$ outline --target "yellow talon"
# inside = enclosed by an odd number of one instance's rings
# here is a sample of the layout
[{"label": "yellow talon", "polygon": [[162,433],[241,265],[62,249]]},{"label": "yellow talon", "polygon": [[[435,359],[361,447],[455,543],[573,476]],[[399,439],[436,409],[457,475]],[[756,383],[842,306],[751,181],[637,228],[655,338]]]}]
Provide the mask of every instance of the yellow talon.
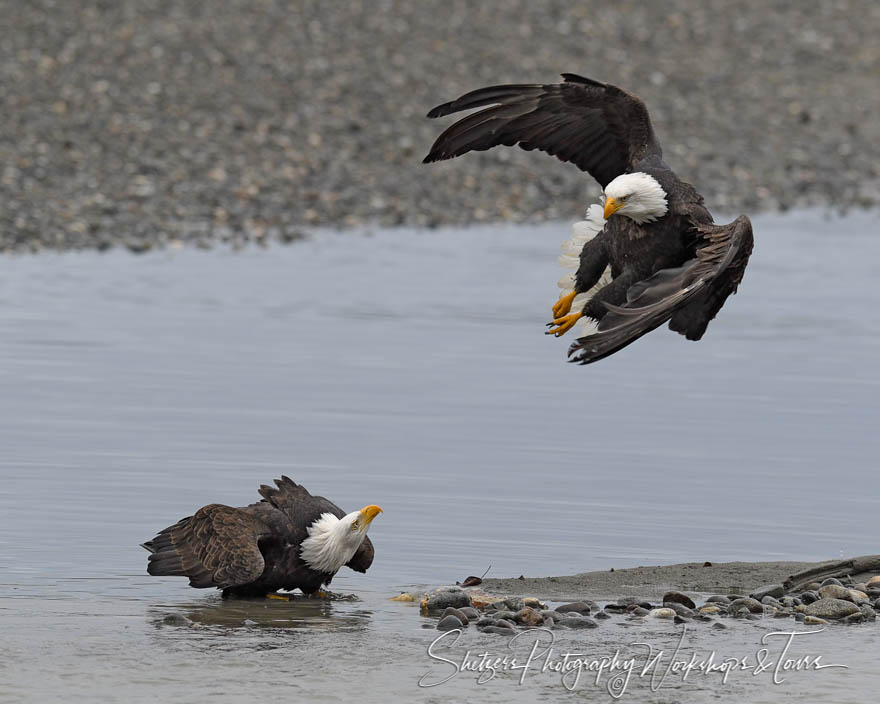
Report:
[{"label": "yellow talon", "polygon": [[322,590],[317,590],[312,596],[319,598],[327,599],[331,598],[331,592]]},{"label": "yellow talon", "polygon": [[582,313],[573,313],[553,320],[552,326],[553,325],[558,327],[552,327],[546,331],[546,334],[551,334],[558,337],[569,331],[582,316]]},{"label": "yellow talon", "polygon": [[559,300],[553,305],[553,315],[554,319],[569,314],[573,299],[578,294],[573,290],[568,293],[560,296]]},{"label": "yellow talon", "polygon": [[266,594],[266,598],[269,599],[288,601],[290,600],[290,596],[274,593],[269,593],[271,594]]}]

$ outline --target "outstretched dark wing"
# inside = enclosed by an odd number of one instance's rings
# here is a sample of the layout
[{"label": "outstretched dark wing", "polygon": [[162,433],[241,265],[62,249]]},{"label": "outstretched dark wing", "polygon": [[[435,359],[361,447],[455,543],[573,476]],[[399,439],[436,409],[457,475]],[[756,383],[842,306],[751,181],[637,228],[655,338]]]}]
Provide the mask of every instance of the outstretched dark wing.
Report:
[{"label": "outstretched dark wing", "polygon": [[617,87],[572,74],[562,74],[565,82],[560,84],[530,84],[493,86],[473,91],[451,102],[436,107],[427,114],[430,119],[478,107],[491,106],[458,121],[440,135],[425,158],[425,163],[452,158],[474,150],[485,150],[498,145],[512,146],[517,144],[525,150],[538,149],[577,166],[590,174],[604,187],[617,176],[631,169],[636,162],[649,155],[661,155],[645,104],[637,97]]},{"label": "outstretched dark wing", "polygon": [[187,517],[160,532],[157,537],[143,545],[150,553],[147,571],[152,575],[186,575],[191,586],[198,588],[212,587],[227,588],[248,584],[260,577],[264,569],[264,560],[258,545],[260,538],[270,535],[270,529],[260,519],[244,510],[218,504],[212,504],[199,509],[193,516]]},{"label": "outstretched dark wing", "polygon": [[608,312],[599,323],[597,333],[577,339],[568,350],[570,361],[582,364],[595,362],[621,349],[669,320],[670,328],[692,340],[700,339],[709,323],[729,296],[736,292],[753,247],[753,236],[750,221],[746,216],[741,216],[728,225],[700,224],[694,227],[701,241],[696,251],[696,257],[675,268],[660,270],[649,278],[630,287],[627,292],[627,302],[621,306],[606,304]]}]

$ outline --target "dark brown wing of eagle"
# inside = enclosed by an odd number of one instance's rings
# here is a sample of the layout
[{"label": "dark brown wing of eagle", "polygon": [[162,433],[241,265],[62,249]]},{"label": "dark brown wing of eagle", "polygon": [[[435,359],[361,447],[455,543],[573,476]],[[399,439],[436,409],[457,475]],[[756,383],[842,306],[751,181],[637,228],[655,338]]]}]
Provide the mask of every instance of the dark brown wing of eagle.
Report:
[{"label": "dark brown wing of eagle", "polygon": [[632,169],[635,163],[650,155],[662,156],[646,107],[639,98],[617,87],[572,74],[562,74],[565,82],[558,84],[526,84],[493,86],[472,91],[453,101],[434,108],[427,114],[430,119],[480,107],[485,108],[456,122],[438,137],[424,161],[426,163],[452,158],[470,151],[486,150],[499,145],[510,146],[517,145],[526,150],[541,150],[588,172],[604,187],[617,176]]},{"label": "dark brown wing of eagle", "polygon": [[695,257],[679,267],[661,270],[645,280],[631,286],[627,292],[627,302],[621,306],[606,304],[608,312],[598,324],[598,332],[574,341],[569,350],[570,361],[581,364],[592,363],[612,354],[668,321],[671,329],[684,335],[691,340],[699,340],[727,298],[737,290],[753,247],[752,225],[745,215],[726,225],[698,224],[695,229],[700,239]]},{"label": "dark brown wing of eagle", "polygon": [[155,538],[144,545],[150,552],[147,572],[152,575],[186,575],[192,587],[201,588],[214,586],[225,589],[250,583],[260,577],[265,567],[264,559],[258,545],[259,539],[271,536],[270,526],[245,510],[212,503],[200,509],[194,514],[163,530]]}]

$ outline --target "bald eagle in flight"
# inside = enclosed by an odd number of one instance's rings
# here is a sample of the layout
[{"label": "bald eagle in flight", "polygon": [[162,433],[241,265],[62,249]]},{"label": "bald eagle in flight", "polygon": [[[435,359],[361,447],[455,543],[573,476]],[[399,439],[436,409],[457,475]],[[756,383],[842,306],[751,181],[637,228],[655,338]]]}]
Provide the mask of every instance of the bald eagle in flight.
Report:
[{"label": "bald eagle in flight", "polygon": [[150,575],[188,576],[190,586],[198,588],[218,587],[225,596],[263,596],[281,590],[299,589],[308,594],[313,594],[329,583],[340,568],[346,565],[357,572],[365,572],[373,562],[374,548],[366,533],[381,508],[372,504],[348,514],[324,497],[312,495],[304,488],[283,475],[274,488],[263,484],[259,490],[262,500],[246,507],[236,508],[218,504],[210,504],[163,530],[152,540],[141,545],[150,552],[147,569]]},{"label": "bald eagle in flight", "polygon": [[592,324],[592,333],[578,338],[569,348],[570,361],[587,364],[611,355],[667,321],[672,330],[698,341],[727,298],[737,290],[754,243],[749,219],[744,215],[727,225],[716,225],[695,188],[678,178],[664,161],[646,107],[639,97],[614,86],[572,74],[562,74],[564,83],[503,85],[478,89],[428,112],[429,119],[475,108],[484,108],[454,123],[440,135],[424,160],[425,164],[500,145],[542,150],[591,174],[604,189],[604,206],[589,210],[586,221],[576,224],[574,237],[563,245],[562,263],[571,262],[576,271],[559,282],[564,291],[553,307],[553,320],[547,333],[559,337],[584,319]]}]

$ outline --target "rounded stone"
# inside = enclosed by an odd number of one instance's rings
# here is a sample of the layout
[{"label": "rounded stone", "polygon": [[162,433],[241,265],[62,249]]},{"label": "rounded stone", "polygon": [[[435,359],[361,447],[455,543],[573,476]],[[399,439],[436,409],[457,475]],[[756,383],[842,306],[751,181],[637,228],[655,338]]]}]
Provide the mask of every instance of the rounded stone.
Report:
[{"label": "rounded stone", "polygon": [[594,617],[596,619],[604,620],[605,619],[609,619],[612,617],[608,613],[603,611],[599,611]]},{"label": "rounded stone", "polygon": [[835,585],[839,586],[843,586],[841,581],[835,578],[826,578],[821,584],[821,586]]},{"label": "rounded stone", "polygon": [[872,577],[868,580],[866,584],[869,585],[880,585],[880,575],[877,575]]},{"label": "rounded stone", "polygon": [[800,595],[800,599],[803,604],[809,604],[817,601],[820,597],[817,591],[810,590],[804,592]]},{"label": "rounded stone", "polygon": [[540,611],[528,606],[526,606],[518,612],[515,617],[515,621],[521,625],[532,626],[537,626],[543,623],[544,619]]},{"label": "rounded stone", "polygon": [[705,601],[708,603],[721,604],[726,605],[730,603],[730,599],[728,597],[721,595],[712,595]]},{"label": "rounded stone", "polygon": [[569,613],[571,612],[585,614],[590,614],[592,609],[596,606],[594,602],[578,601],[557,606],[554,610],[560,613]]},{"label": "rounded stone", "polygon": [[475,607],[462,607],[458,610],[462,613],[470,620],[475,620],[480,617],[480,613]]},{"label": "rounded stone", "polygon": [[776,599],[781,598],[784,594],[784,587],[780,584],[775,584],[771,585],[767,585],[756,590],[751,593],[750,597],[759,601],[762,601],[766,597],[772,597]]},{"label": "rounded stone", "polygon": [[498,627],[510,629],[516,630],[516,624],[510,620],[501,618],[503,619],[497,619],[494,625]]},{"label": "rounded stone", "polygon": [[666,607],[661,608],[656,608],[649,612],[649,616],[653,618],[664,619],[674,619],[677,615],[674,609]]},{"label": "rounded stone", "polygon": [[819,617],[810,615],[806,615],[803,620],[804,623],[810,625],[827,625],[830,623],[829,621]]},{"label": "rounded stone", "polygon": [[670,603],[676,603],[681,604],[690,609],[695,609],[696,607],[695,603],[690,597],[683,593],[675,591],[671,591],[664,594],[663,599],[663,605],[666,606]]},{"label": "rounded stone", "polygon": [[743,607],[747,608],[750,613],[763,613],[763,605],[758,601],[749,597],[742,597],[732,601],[729,607],[731,612]]},{"label": "rounded stone", "polygon": [[458,628],[463,628],[463,624],[462,621],[452,614],[445,616],[438,621],[436,628],[442,631],[446,631]]},{"label": "rounded stone", "polygon": [[714,629],[720,630],[724,630],[728,628],[729,627],[724,624],[719,622],[714,622],[711,627]]},{"label": "rounded stone", "polygon": [[585,629],[598,627],[598,623],[590,617],[576,617],[578,618],[568,617],[561,620],[560,624],[566,627],[574,629]]},{"label": "rounded stone", "polygon": [[821,587],[818,591],[820,598],[852,600],[850,590],[837,584],[829,584]]},{"label": "rounded stone", "polygon": [[823,598],[806,606],[804,614],[829,619],[840,619],[860,611],[859,607],[850,601],[832,598]]},{"label": "rounded stone", "polygon": [[456,608],[452,607],[447,607],[440,616],[441,620],[447,616],[452,615],[459,619],[462,625],[467,626],[469,623],[469,618],[460,610]]},{"label": "rounded stone", "polygon": [[706,614],[717,614],[721,612],[720,607],[714,604],[706,604],[698,609],[699,612]]},{"label": "rounded stone", "polygon": [[491,625],[483,628],[481,632],[494,634],[501,635],[511,636],[514,632],[513,630],[495,625]]}]

